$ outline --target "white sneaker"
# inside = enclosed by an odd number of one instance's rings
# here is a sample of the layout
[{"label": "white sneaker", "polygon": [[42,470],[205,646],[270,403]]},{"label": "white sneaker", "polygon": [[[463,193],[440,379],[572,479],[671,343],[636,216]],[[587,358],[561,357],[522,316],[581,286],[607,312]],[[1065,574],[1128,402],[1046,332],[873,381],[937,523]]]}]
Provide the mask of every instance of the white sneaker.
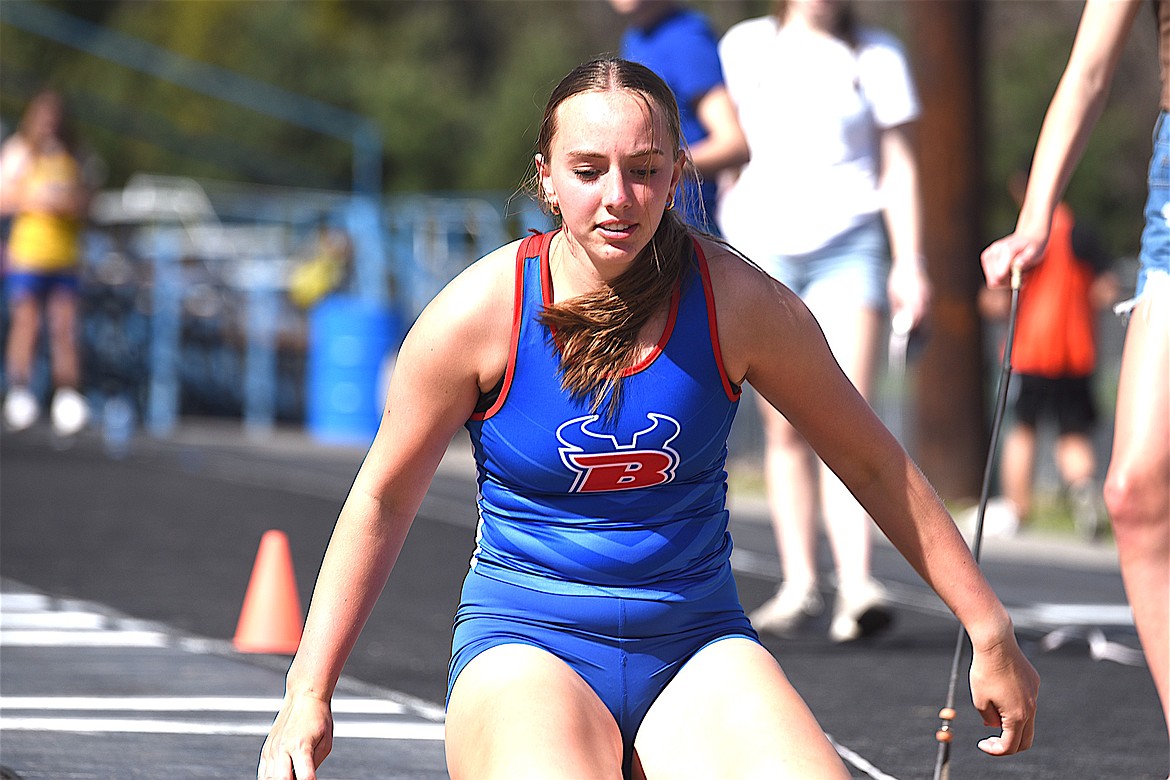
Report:
[{"label": "white sneaker", "polygon": [[90,415],[88,402],[76,389],[65,387],[57,390],[54,395],[51,407],[51,419],[54,431],[57,435],[65,437],[76,435],[87,425]]},{"label": "white sneaker", "polygon": [[20,431],[28,428],[36,422],[40,415],[40,406],[35,396],[28,388],[21,386],[15,386],[8,391],[3,408],[5,422],[11,431]]},{"label": "white sneaker", "polygon": [[[990,498],[984,510],[982,534],[983,539],[1010,539],[1016,536],[1020,527],[1020,518],[1013,502],[1005,497],[1000,496]],[[978,504],[955,514],[954,520],[969,545],[973,543],[978,520]]]},{"label": "white sneaker", "polygon": [[892,623],[893,615],[887,604],[886,590],[875,580],[868,578],[859,583],[850,585],[845,588],[839,588],[834,608],[834,612],[829,631],[829,638],[834,642],[847,642],[871,636],[884,630]]},{"label": "white sneaker", "polygon": [[1020,525],[1020,518],[1013,502],[1003,497],[996,497],[989,500],[985,509],[983,524],[983,534],[985,538],[1008,539],[1014,538],[1018,533]]},{"label": "white sneaker", "polygon": [[783,636],[789,635],[808,618],[821,614],[824,609],[824,603],[815,585],[799,586],[785,582],[773,597],[766,601],[748,617],[757,631]]}]

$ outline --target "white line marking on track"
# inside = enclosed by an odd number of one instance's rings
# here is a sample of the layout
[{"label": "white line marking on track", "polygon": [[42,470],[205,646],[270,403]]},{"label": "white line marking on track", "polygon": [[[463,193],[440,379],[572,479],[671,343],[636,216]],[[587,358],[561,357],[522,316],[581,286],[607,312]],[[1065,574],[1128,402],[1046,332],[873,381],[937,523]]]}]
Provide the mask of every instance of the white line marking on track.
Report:
[{"label": "white line marking on track", "polygon": [[[0,710],[51,710],[71,712],[90,711],[185,712],[249,712],[277,714],[283,701],[277,697],[248,697],[196,696],[184,697],[162,696],[51,696],[0,696]],[[334,714],[395,715],[408,714],[407,708],[400,703],[385,700],[349,698],[334,698],[331,706]]]},{"label": "white line marking on track", "polygon": [[0,647],[125,647],[158,648],[170,645],[170,639],[165,633],[154,631],[132,631],[128,630],[96,631],[83,630],[79,631],[67,630],[0,630]]},{"label": "white line marking on track", "polygon": [[[0,731],[38,731],[60,733],[125,733],[264,736],[269,732],[272,722],[205,722],[149,719],[17,717],[0,716]],[[400,740],[426,740],[441,741],[444,737],[444,725],[439,723],[380,721],[346,721],[335,721],[334,738],[345,738]]]},{"label": "white line marking on track", "polygon": [[1057,627],[1074,625],[1083,626],[1134,626],[1132,609],[1126,604],[1037,603],[1025,606],[1009,608],[1014,624],[1036,627]]},{"label": "white line marking on track", "polygon": [[52,600],[47,596],[37,593],[0,593],[0,610],[7,612],[28,612],[46,610],[52,607]]},{"label": "white line marking on track", "polygon": [[109,621],[105,616],[94,612],[66,611],[45,612],[22,611],[13,613],[0,612],[0,630],[6,631],[13,630],[48,629],[71,630],[88,630],[105,628]]},{"label": "white line marking on track", "polygon": [[874,780],[898,780],[897,778],[882,771],[854,751],[840,744],[830,735],[826,733],[826,737],[842,759]]}]

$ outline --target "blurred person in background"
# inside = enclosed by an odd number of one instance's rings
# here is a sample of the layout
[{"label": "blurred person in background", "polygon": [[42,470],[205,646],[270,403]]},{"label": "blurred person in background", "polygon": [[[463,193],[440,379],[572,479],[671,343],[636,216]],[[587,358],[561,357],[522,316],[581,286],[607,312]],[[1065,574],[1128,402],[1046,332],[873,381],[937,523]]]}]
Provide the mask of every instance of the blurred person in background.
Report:
[{"label": "blurred person in background", "polygon": [[1103,491],[1111,519],[1121,572],[1137,631],[1162,707],[1164,722],[1170,736],[1170,0],[1087,0],[1068,62],[1042,123],[1023,202],[1014,232],[985,248],[981,260],[989,288],[1006,287],[1015,267],[1029,272],[1043,261],[1059,204],[1104,107],[1122,50],[1139,14],[1153,12],[1140,27],[1157,31],[1162,90],[1155,126],[1135,297],[1116,308],[1129,314],[1119,380],[1112,451]]},{"label": "blurred person in background", "polygon": [[330,294],[346,290],[351,286],[353,278],[353,246],[349,236],[343,229],[329,223],[323,216],[318,223],[306,250],[290,271],[288,289],[290,299],[299,309],[309,310]]},{"label": "blurred person in background", "polygon": [[89,419],[89,407],[81,391],[81,365],[78,339],[79,267],[81,259],[82,230],[92,194],[61,96],[53,90],[43,90],[32,98],[15,133],[0,146],[0,213],[13,217],[6,248],[5,285],[10,317],[6,356],[7,391],[4,404],[4,419],[10,431],[26,429],[38,420],[41,404],[31,385],[42,322],[46,325],[52,390],[51,420],[56,433],[65,437],[78,433]]},{"label": "blurred person in background", "polygon": [[[719,222],[725,237],[775,278],[799,295],[817,317],[837,361],[863,396],[870,397],[887,306],[904,333],[920,325],[927,313],[931,293],[921,249],[921,208],[913,134],[920,107],[902,47],[890,34],[858,24],[852,4],[839,0],[781,0],[770,15],[737,23],[721,39],[720,50],[727,85],[749,144],[751,159],[719,202]],[[816,561],[818,518],[823,520],[835,561],[837,587],[829,634],[832,641],[851,641],[884,630],[892,618],[883,587],[871,576],[871,523],[864,510],[830,470],[818,462],[804,439],[778,411],[760,402],[765,442],[765,480],[783,575],[778,593],[750,615],[757,629],[784,636],[824,609]]]},{"label": "blurred person in background", "polygon": [[715,215],[718,175],[724,171],[740,166],[748,160],[748,147],[726,88],[715,36],[708,20],[704,15],[673,0],[610,0],[612,7],[629,23],[621,41],[621,57],[648,66],[668,84],[678,101],[682,130],[690,162],[698,172],[698,178],[688,177],[683,183],[677,206],[687,222],[709,233],[717,234]]},{"label": "blurred person in background", "polygon": [[[1032,514],[1038,427],[1048,421],[1056,424],[1055,461],[1063,485],[1067,490],[1077,531],[1087,538],[1095,538],[1102,530],[1104,519],[1094,440],[1098,415],[1093,386],[1097,355],[1096,318],[1116,301],[1119,281],[1111,269],[1112,261],[1094,232],[1077,220],[1070,206],[1061,202],[1054,211],[1051,232],[1040,266],[1024,280],[1020,292],[1012,359],[1014,379],[1014,419],[1005,437],[999,472],[1003,496],[992,500],[985,509],[984,534],[1009,539]],[[1005,289],[982,289],[979,300],[980,310],[990,320],[1006,321],[1010,307],[1010,292]],[[1023,170],[1010,178],[1009,189],[1017,205],[1022,204],[1028,175]]]}]

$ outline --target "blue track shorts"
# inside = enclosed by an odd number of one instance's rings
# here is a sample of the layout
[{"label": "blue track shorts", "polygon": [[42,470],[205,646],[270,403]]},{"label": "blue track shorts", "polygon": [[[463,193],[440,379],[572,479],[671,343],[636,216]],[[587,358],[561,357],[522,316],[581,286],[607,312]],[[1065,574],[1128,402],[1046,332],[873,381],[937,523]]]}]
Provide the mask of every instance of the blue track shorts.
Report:
[{"label": "blue track shorts", "polygon": [[703,647],[727,637],[745,637],[758,642],[758,636],[743,611],[729,566],[723,583],[712,592],[699,598],[670,601],[617,597],[609,590],[593,595],[552,594],[501,581],[473,571],[465,579],[460,606],[456,614],[448,686],[448,698],[461,670],[478,654],[498,645],[518,643],[542,648],[566,662],[591,686],[613,715],[622,733],[627,776],[631,760],[634,737],[650,706],[687,661]]}]

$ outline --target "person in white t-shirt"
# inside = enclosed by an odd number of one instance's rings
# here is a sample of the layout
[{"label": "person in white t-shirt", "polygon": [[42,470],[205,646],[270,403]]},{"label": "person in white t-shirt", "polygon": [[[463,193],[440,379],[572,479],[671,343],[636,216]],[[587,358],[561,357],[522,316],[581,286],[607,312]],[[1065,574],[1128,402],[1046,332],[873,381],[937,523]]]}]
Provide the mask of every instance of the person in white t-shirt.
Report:
[{"label": "person in white t-shirt", "polygon": [[[899,327],[917,327],[928,311],[930,291],[921,250],[921,210],[912,131],[920,110],[909,68],[898,41],[886,32],[857,24],[852,6],[843,0],[780,0],[772,15],[740,22],[727,31],[719,47],[728,88],[750,147],[751,158],[720,200],[716,218],[725,238],[802,298],[816,316],[842,369],[863,395],[869,396],[887,310]],[[892,620],[883,588],[870,574],[870,519],[836,477],[815,459],[808,446],[781,414],[761,403],[765,440],[765,477],[784,579],[777,593],[750,616],[756,629],[784,636],[823,608],[816,564],[817,518],[822,514],[835,561],[837,593],[829,634],[834,641],[851,641],[884,629]]]}]

